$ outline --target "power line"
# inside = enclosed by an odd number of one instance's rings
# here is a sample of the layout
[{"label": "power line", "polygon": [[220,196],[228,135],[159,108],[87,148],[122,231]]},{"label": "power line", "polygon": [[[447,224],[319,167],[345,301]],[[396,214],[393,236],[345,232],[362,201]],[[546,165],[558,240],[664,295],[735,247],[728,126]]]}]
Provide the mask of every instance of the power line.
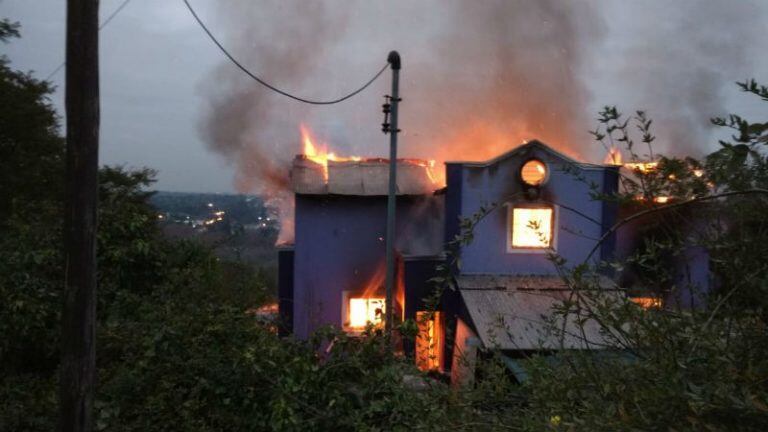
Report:
[{"label": "power line", "polygon": [[99,27],[99,30],[103,29],[114,17],[122,11],[122,9],[126,7],[131,0],[124,0],[124,2],[119,6],[115,10]]},{"label": "power line", "polygon": [[[105,27],[111,21],[126,7],[131,0],[124,0],[100,25],[98,29],[99,31]],[[45,78],[45,82],[49,80],[59,72],[66,64],[66,62],[62,62],[60,65]]]},{"label": "power line", "polygon": [[338,103],[346,100],[356,95],[364,90],[372,84],[387,68],[389,64],[385,64],[371,79],[358,89],[340,98],[328,101],[322,101],[310,100],[295,96],[277,88],[260,78],[244,66],[236,59],[228,51],[215,37],[199,17],[188,1],[189,0],[183,0],[192,15],[211,40],[231,62],[247,75],[265,87],[284,96],[304,103],[316,105],[329,105]]}]

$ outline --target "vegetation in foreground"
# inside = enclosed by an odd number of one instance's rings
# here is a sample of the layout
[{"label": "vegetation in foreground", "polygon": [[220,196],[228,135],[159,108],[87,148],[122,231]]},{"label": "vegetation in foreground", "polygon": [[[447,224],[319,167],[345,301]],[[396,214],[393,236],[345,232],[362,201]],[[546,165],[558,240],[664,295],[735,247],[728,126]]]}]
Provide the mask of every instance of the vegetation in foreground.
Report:
[{"label": "vegetation in foreground", "polygon": [[[582,295],[562,305],[562,313],[578,312],[613,332],[631,357],[596,357],[588,352],[531,358],[526,364],[530,379],[519,386],[489,349],[474,387],[455,391],[429,378],[415,384],[406,377],[419,376],[408,361],[387,355],[380,333],[355,341],[331,329],[319,333],[309,344],[280,340],[250,312],[267,298],[264,281],[248,266],[220,261],[205,247],[193,242],[170,242],[159,235],[155,211],[148,203],[152,172],[105,167],[101,170],[99,252],[97,429],[118,431],[353,430],[738,430],[768,429],[768,319],[767,204],[763,191],[768,187],[767,123],[751,123],[733,115],[714,123],[736,130],[733,139],[703,161],[662,159],[657,170],[639,176],[639,183],[628,184],[626,196],[599,199],[634,199],[635,193],[668,195],[679,202],[734,192],[709,201],[710,220],[727,220],[728,224],[714,224],[693,240],[709,247],[719,284],[702,310],[642,310],[630,304],[608,304],[589,297],[590,284],[597,269],[584,265],[568,267],[553,256],[570,285]],[[48,101],[50,85],[13,69],[4,58],[0,62],[0,162],[0,215],[0,335],[0,431],[55,430],[61,284],[61,190],[63,145],[58,120]],[[660,272],[660,264],[692,241],[678,228],[688,204],[672,210],[648,233],[646,247],[626,262],[609,264],[615,267],[632,266],[648,286],[664,292],[681,288]],[[613,139],[635,152],[626,121],[613,109],[604,110],[597,139]],[[768,102],[768,89],[747,81],[741,87]],[[653,142],[647,118],[637,115],[645,144]],[[18,35],[15,25],[1,21],[0,39]],[[316,348],[329,339],[335,339],[332,351],[320,357]],[[472,220],[457,241],[470,241]],[[707,176],[692,178],[690,167],[701,167]]]}]

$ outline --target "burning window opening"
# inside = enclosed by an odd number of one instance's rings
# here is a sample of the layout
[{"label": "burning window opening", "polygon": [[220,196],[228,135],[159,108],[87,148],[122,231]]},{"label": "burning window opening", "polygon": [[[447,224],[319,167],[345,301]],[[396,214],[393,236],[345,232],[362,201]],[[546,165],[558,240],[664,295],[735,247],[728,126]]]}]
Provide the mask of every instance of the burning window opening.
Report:
[{"label": "burning window opening", "polygon": [[532,159],[525,163],[520,170],[520,175],[523,182],[530,186],[538,186],[544,183],[546,180],[548,172],[546,165],[542,162],[536,159]]},{"label": "burning window opening", "polygon": [[442,313],[439,311],[432,312],[420,311],[416,313],[416,318],[418,325],[418,336],[416,342],[416,363],[418,368],[423,371],[441,370],[444,345],[444,330],[442,318]]},{"label": "burning window opening", "polygon": [[508,225],[510,252],[514,252],[514,249],[546,249],[552,247],[554,235],[553,231],[555,212],[553,207],[510,207]]},{"label": "burning window opening", "polygon": [[364,330],[370,324],[374,326],[378,326],[382,325],[385,311],[385,299],[378,297],[353,297],[346,295],[344,306],[345,312],[343,329],[350,332],[359,332]]}]

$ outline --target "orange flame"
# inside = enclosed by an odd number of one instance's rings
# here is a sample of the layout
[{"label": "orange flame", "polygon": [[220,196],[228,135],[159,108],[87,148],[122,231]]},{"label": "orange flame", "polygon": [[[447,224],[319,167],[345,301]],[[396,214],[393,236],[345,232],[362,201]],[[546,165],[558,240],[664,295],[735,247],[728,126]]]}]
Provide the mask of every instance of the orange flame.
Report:
[{"label": "orange flame", "polygon": [[662,307],[663,303],[661,299],[656,297],[633,297],[629,299],[637,305],[645,309],[657,309]]},{"label": "orange flame", "polygon": [[622,166],[622,154],[620,150],[616,147],[612,146],[608,151],[603,161],[604,164],[609,165],[613,165]]},{"label": "orange flame", "polygon": [[383,315],[386,309],[386,300],[381,296],[383,293],[386,269],[382,262],[368,281],[365,286],[362,293],[348,299],[348,328],[353,331],[362,330],[369,322],[375,326],[382,323],[383,319]]},{"label": "orange flame", "polygon": [[349,298],[349,328],[354,329],[363,329],[370,323],[374,325],[378,325],[382,323],[385,310],[385,298]]},{"label": "orange flame", "polygon": [[[336,155],[334,152],[329,152],[327,144],[324,143],[316,144],[318,141],[304,124],[300,124],[301,139],[303,148],[302,153],[305,158],[314,162],[322,166],[324,178],[327,183],[328,179],[328,161],[349,162],[356,162],[363,161],[364,158],[357,156],[350,156],[344,157]],[[436,165],[435,160],[407,159],[397,159],[400,161],[424,167],[428,176],[433,183],[438,183],[432,171]],[[384,160],[378,158],[374,160]]]},{"label": "orange flame", "polygon": [[625,167],[630,169],[634,171],[638,171],[642,173],[647,173],[654,170],[658,166],[658,162],[629,162],[624,164]]},{"label": "orange flame", "polygon": [[322,166],[323,167],[324,177],[327,183],[328,177],[328,161],[359,161],[363,159],[358,156],[344,157],[340,157],[331,152],[327,152],[327,145],[323,143],[322,147],[315,144],[315,140],[306,126],[302,124],[300,126],[301,136],[303,147],[303,155],[308,159]]}]

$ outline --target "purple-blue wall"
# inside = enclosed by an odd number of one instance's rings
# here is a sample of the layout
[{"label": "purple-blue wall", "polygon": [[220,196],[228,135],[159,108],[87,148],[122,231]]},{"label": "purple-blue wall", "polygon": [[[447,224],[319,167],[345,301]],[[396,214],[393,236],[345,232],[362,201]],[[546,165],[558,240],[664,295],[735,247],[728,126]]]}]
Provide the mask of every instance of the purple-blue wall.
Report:
[{"label": "purple-blue wall", "polygon": [[[611,167],[577,165],[544,148],[541,144],[533,143],[503,159],[488,165],[464,163],[450,163],[447,168],[448,188],[446,203],[446,236],[450,237],[456,233],[456,209],[460,209],[460,215],[467,217],[478,211],[481,205],[493,203],[533,203],[522,196],[523,186],[519,180],[519,170],[523,163],[532,158],[541,159],[549,168],[549,178],[541,188],[541,202],[558,206],[556,224],[557,252],[571,264],[581,263],[615,217],[615,207],[605,207],[603,202],[590,198],[590,184],[599,191],[610,190],[617,178]],[[490,214],[475,227],[473,242],[462,250],[462,273],[533,274],[555,274],[555,269],[544,253],[507,253],[507,207],[501,206]],[[594,255],[596,260],[611,252],[611,244]]]},{"label": "purple-blue wall", "polygon": [[[329,324],[342,327],[342,297],[344,291],[362,288],[373,278],[376,272],[384,263],[385,256],[386,196],[297,195],[295,211],[294,284],[293,332],[298,339],[305,339],[320,326]],[[408,197],[402,196],[398,198],[397,225],[397,250],[403,254],[420,255],[438,254],[442,243],[443,227],[442,223],[443,201],[442,196],[428,196]]]},{"label": "purple-blue wall", "polygon": [[[619,276],[619,285],[639,291],[640,295],[663,295],[665,303],[671,308],[695,308],[704,306],[707,295],[713,286],[712,276],[710,272],[710,253],[701,243],[698,231],[703,229],[707,222],[696,215],[701,214],[706,215],[706,212],[697,213],[697,209],[693,208],[681,215],[672,215],[665,213],[652,213],[621,226],[617,231],[615,256],[620,260],[627,260],[643,248],[643,244],[646,239],[658,234],[659,225],[681,232],[686,243],[682,245],[680,251],[670,256],[668,260],[671,282],[670,291],[661,293],[651,290],[659,287],[645,287],[632,266],[626,266]],[[623,206],[617,218],[623,219],[644,210],[644,206]]]},{"label": "purple-blue wall", "polygon": [[710,279],[710,256],[708,250],[702,246],[688,245],[682,252],[675,262],[676,267],[675,278],[675,291],[671,293],[666,300],[667,303],[683,309],[703,307],[711,286]]},{"label": "purple-blue wall", "polygon": [[294,261],[294,251],[293,247],[280,247],[278,250],[278,301],[279,313],[278,332],[280,336],[286,336],[292,333],[293,318],[294,276],[294,271],[293,267]]}]

